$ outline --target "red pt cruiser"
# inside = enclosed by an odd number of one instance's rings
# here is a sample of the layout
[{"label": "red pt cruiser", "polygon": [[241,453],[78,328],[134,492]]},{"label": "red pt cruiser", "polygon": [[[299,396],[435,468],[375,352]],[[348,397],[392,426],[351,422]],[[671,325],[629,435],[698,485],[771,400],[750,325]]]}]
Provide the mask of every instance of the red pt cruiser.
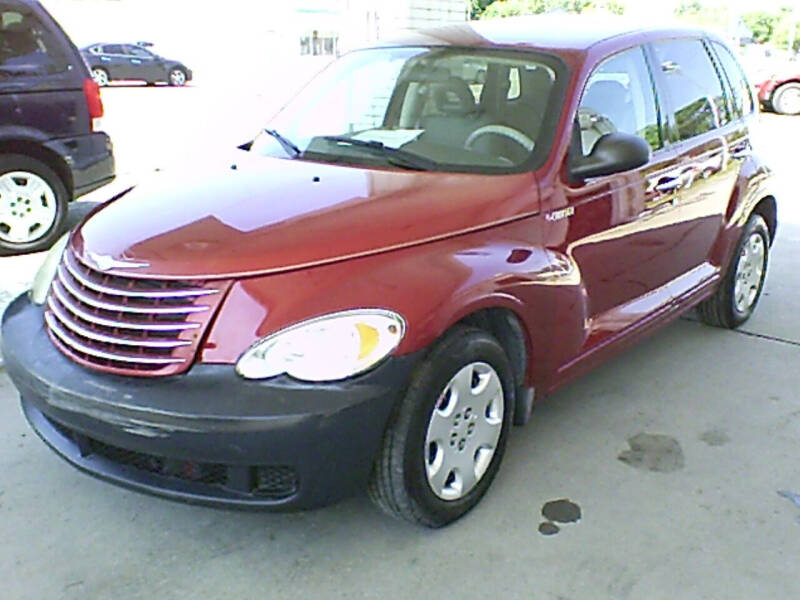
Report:
[{"label": "red pt cruiser", "polygon": [[30,293],[15,300],[3,318],[3,352],[27,419],[43,440],[72,465],[112,482],[187,502],[284,510],[324,505],[364,487],[384,511],[427,526],[439,527],[467,513],[486,492],[498,469],[511,426],[527,422],[534,402],[695,306],[706,324],[735,328],[751,316],[762,288],[777,218],[769,171],[751,151],[749,126],[757,108],[742,70],[722,40],[697,29],[632,29],[615,22],[536,18],[469,24],[418,33],[399,42],[347,54],[315,79],[250,143],[215,171],[158,178],[103,205],[51,252]]}]

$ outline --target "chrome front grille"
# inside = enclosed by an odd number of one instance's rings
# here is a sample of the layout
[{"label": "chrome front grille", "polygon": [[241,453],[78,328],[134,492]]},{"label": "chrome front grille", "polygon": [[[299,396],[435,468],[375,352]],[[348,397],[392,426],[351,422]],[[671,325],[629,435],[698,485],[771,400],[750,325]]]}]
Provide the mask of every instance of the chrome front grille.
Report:
[{"label": "chrome front grille", "polygon": [[71,251],[66,250],[49,294],[45,311],[45,320],[52,340],[65,353],[85,366],[119,374],[168,375],[179,373],[188,368],[196,354],[198,343],[229,282],[179,281],[117,276],[100,272],[79,261]]}]

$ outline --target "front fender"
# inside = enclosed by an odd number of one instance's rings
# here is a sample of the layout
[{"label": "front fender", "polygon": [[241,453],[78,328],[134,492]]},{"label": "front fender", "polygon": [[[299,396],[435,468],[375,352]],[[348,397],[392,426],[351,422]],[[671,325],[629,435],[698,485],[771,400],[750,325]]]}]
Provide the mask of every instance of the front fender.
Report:
[{"label": "front fender", "polygon": [[551,284],[552,256],[535,243],[540,234],[539,218],[527,218],[516,222],[472,234],[372,256],[289,272],[240,280],[233,285],[201,349],[199,360],[205,363],[235,363],[243,352],[256,341],[288,326],[320,315],[357,308],[381,308],[395,311],[407,319],[408,332],[395,353],[408,354],[426,349],[450,327],[468,315],[484,308],[505,308],[515,313],[526,331],[532,350],[530,360],[545,352],[552,337],[554,299],[559,288]]}]

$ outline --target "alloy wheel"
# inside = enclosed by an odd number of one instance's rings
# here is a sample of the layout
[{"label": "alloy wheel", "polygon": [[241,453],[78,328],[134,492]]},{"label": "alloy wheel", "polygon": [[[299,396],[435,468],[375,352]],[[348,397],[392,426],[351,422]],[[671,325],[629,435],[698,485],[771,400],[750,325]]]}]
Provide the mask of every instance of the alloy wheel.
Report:
[{"label": "alloy wheel", "polygon": [[183,86],[186,81],[186,75],[180,69],[176,69],[170,72],[170,83],[175,86]]},{"label": "alloy wheel", "polygon": [[92,76],[94,80],[99,86],[103,87],[108,85],[109,81],[108,74],[102,69],[96,69],[92,71]]},{"label": "alloy wheel", "polygon": [[766,249],[763,237],[757,232],[753,232],[742,246],[736,268],[734,290],[734,301],[737,311],[744,314],[752,307],[758,296],[762,283],[766,260]]}]

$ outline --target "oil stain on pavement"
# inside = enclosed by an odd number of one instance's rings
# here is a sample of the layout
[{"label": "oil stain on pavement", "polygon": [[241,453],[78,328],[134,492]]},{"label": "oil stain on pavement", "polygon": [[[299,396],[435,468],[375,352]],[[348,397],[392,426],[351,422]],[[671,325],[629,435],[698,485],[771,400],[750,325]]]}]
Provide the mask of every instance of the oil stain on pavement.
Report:
[{"label": "oil stain on pavement", "polygon": [[567,499],[560,499],[546,502],[542,508],[542,515],[546,520],[540,523],[538,530],[542,534],[548,536],[557,534],[561,529],[556,523],[564,524],[575,523],[580,520],[582,514],[579,505]]},{"label": "oil stain on pavement", "polygon": [[725,431],[718,429],[712,429],[699,434],[699,440],[704,442],[709,446],[716,447],[724,445],[730,441],[730,438]]},{"label": "oil stain on pavement", "polygon": [[656,472],[671,472],[681,469],[684,465],[684,458],[682,450],[677,440],[669,436],[657,434],[640,433],[628,439],[630,450],[625,450],[617,456],[620,461],[635,468]]}]

